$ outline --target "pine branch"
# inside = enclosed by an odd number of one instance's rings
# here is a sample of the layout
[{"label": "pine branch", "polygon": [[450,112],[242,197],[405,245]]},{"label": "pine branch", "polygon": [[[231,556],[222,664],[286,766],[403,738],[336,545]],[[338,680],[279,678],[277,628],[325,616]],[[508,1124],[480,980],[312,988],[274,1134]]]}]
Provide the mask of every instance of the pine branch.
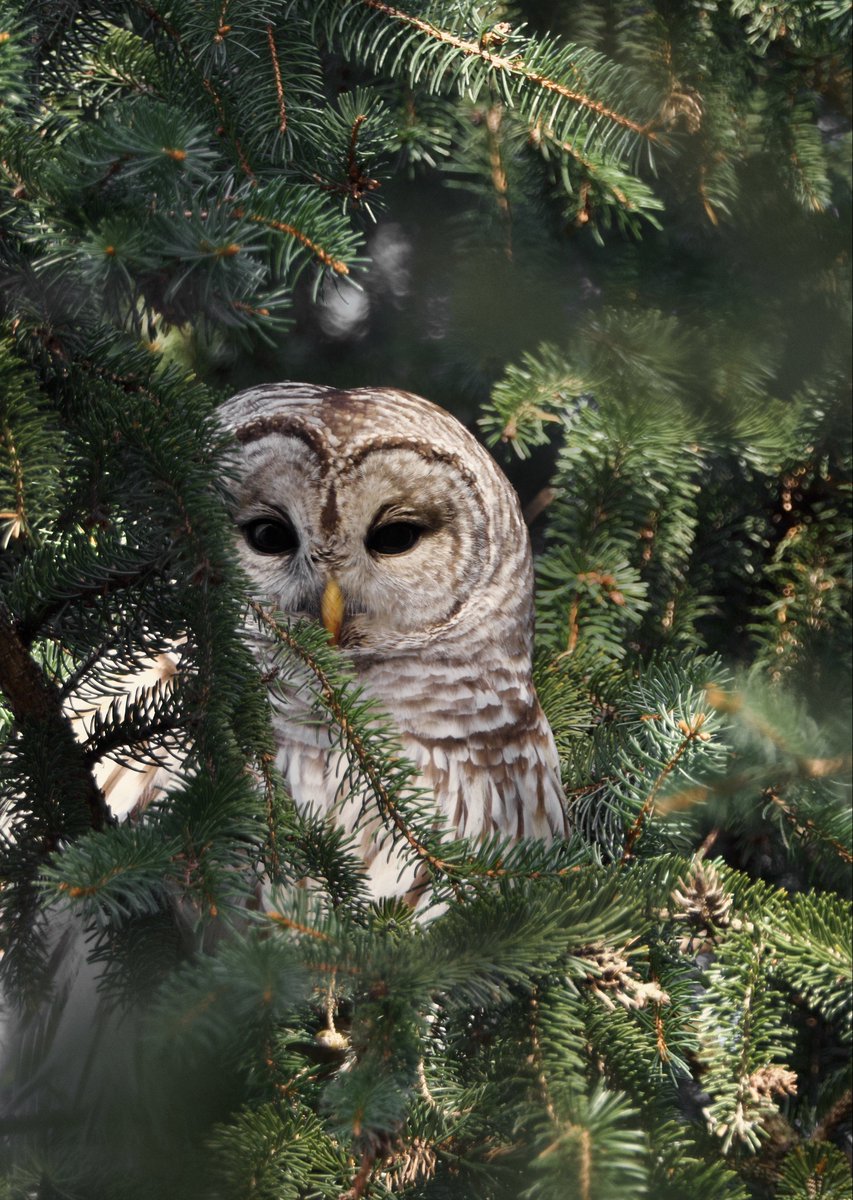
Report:
[{"label": "pine branch", "polygon": [[83,747],[76,741],[69,719],[63,711],[58,693],[48,685],[40,668],[27,652],[26,645],[16,628],[11,614],[5,604],[0,604],[0,688],[22,734],[38,726],[54,744],[61,764],[59,790],[88,811],[88,822],[94,830],[104,830],[111,822],[110,811],[89,767]]},{"label": "pine branch", "polygon": [[485,38],[478,44],[464,39],[423,19],[378,0],[355,0],[355,2],[381,13],[391,20],[411,27],[440,43],[451,47],[467,57],[477,59],[492,68],[495,72],[521,77],[530,83],[584,108],[653,142],[659,141],[658,136],[653,130],[610,108],[583,91],[573,89],[561,81],[549,78],[517,57],[511,57],[491,51]]}]

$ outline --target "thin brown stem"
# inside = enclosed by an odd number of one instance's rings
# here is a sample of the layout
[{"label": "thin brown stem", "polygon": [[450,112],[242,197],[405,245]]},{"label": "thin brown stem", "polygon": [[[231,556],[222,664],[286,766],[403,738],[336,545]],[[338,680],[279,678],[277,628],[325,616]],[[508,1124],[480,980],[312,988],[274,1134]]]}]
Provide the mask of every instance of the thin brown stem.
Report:
[{"label": "thin brown stem", "polygon": [[521,58],[510,58],[490,51],[478,43],[466,40],[433,25],[429,22],[405,12],[380,0],[359,0],[366,6],[382,13],[392,19],[415,28],[442,43],[458,49],[466,56],[480,59],[499,71],[524,78],[545,90],[560,96],[652,141],[658,140],[655,133],[648,128],[619,113],[581,91],[577,91],[530,68]]},{"label": "thin brown stem", "polygon": [[417,855],[433,869],[447,875],[458,873],[458,869],[434,855],[415,837],[400,813],[396,802],[383,780],[365,745],[361,736],[337,698],[331,681],[319,662],[299,644],[289,631],[281,625],[255,601],[250,601],[250,606],[263,623],[275,634],[276,638],[300,657],[316,678],[320,686],[322,696],[334,721],[339,725],[382,812]]},{"label": "thin brown stem", "polygon": [[272,23],[267,23],[267,39],[273,68],[279,117],[279,132],[283,134],[287,128],[287,116],[282,74],[275,39],[275,32]]},{"label": "thin brown stem", "polygon": [[620,865],[624,865],[631,857],[635,844],[639,838],[646,820],[654,807],[656,798],[662,786],[689,747],[700,734],[705,715],[700,713],[696,720],[687,729],[685,737],[658,776],[641,808],[626,837]]},{"label": "thin brown stem", "polygon": [[324,265],[328,266],[338,274],[345,276],[349,274],[349,267],[340,260],[335,258],[321,246],[292,224],[265,217],[259,214],[250,214],[249,219],[254,222],[265,225],[278,232],[284,233],[294,238],[312,252]]}]

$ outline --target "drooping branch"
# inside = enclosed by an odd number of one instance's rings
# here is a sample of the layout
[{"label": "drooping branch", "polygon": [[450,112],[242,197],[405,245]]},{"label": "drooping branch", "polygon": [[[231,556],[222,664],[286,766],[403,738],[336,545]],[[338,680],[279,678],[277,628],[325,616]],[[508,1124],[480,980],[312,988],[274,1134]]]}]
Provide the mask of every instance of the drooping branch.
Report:
[{"label": "drooping branch", "polygon": [[380,12],[392,20],[408,25],[434,39],[459,51],[467,57],[477,58],[500,72],[520,77],[541,88],[592,112],[653,142],[658,140],[654,131],[609,107],[585,93],[571,88],[538,72],[518,57],[510,58],[492,51],[485,46],[465,39],[437,27],[425,20],[379,0],[357,0],[367,7]]},{"label": "drooping branch", "polygon": [[90,826],[96,830],[103,830],[111,821],[111,813],[88,765],[83,747],[77,742],[69,719],[62,709],[59,692],[49,685],[38,665],[29,654],[15,627],[12,616],[5,605],[0,604],[0,688],[17,725],[30,726],[39,725],[48,732],[51,743],[60,751],[63,775],[63,791],[77,793],[81,803],[88,809]]}]

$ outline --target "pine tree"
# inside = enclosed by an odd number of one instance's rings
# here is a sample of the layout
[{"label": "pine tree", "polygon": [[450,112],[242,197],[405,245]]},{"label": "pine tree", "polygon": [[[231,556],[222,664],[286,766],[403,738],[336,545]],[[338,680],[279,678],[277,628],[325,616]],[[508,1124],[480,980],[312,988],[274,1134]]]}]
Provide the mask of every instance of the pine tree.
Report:
[{"label": "pine tree", "polygon": [[[0,971],[6,1003],[0,1198],[427,1198],[849,1197],[851,982],[850,676],[849,171],[851,6],[838,0],[563,5],[307,0],[9,3],[0,3],[0,384],[0,780]],[[481,434],[528,491],[537,562],[537,687],[557,737],[574,834],[565,844],[470,844],[443,838],[382,713],[364,698],[324,633],[256,605],[235,565],[220,491],[227,446],[213,412],[249,357],[276,378],[297,364],[305,313],[369,284],[373,222],[412,214],[422,194],[437,198],[440,286],[409,298],[418,322],[447,291],[440,367],[478,407]],[[420,921],[401,903],[370,903],[358,859],[342,834],[297,812],[272,768],[267,689],[247,643],[256,627],[273,643],[280,673],[308,670],[318,711],[334,723],[366,805],[427,869],[439,915]],[[146,768],[179,761],[181,781],[142,813],[117,821],[95,776],[108,760]],[[180,674],[130,692],[126,680],[180,644]],[[497,282],[493,298],[464,299],[470,271]],[[530,319],[510,300],[520,287],[543,297]],[[475,334],[484,304],[500,335]],[[71,715],[97,705],[83,733]]]}]

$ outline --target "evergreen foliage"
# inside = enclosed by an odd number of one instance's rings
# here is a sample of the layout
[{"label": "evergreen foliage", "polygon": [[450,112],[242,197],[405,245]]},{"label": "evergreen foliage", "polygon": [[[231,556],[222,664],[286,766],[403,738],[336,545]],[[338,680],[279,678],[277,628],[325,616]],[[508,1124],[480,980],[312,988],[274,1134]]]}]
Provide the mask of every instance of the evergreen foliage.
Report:
[{"label": "evergreen foliage", "polygon": [[[0,531],[0,930],[7,1047],[0,1086],[1,1200],[348,1197],[712,1200],[850,1196],[851,892],[849,274],[850,3],[697,2],[484,5],[467,0],[204,0],[28,3],[0,2]],[[537,555],[537,687],[557,737],[573,831],[568,843],[472,844],[446,837],[387,723],[320,630],[287,622],[246,595],[221,498],[229,447],[216,423],[215,348],[255,357],[278,345],[301,309],[367,277],[369,236],[396,178],[457,196],[446,253],[540,268],[570,245],[600,266],[601,298],[570,308],[569,333],[502,363],[480,395],[482,436],[506,459],[552,464],[533,527]],[[425,921],[397,902],[370,903],[360,862],[343,834],[297,812],[273,769],[267,678],[253,651],[261,643],[279,671],[313,680],[305,701],[334,725],[365,809],[430,877]],[[94,774],[111,763],[146,768],[179,764],[180,783],[118,823]],[[774,221],[791,231],[792,289],[764,253]],[[127,685],[166,653],[179,669],[152,687]]]}]

